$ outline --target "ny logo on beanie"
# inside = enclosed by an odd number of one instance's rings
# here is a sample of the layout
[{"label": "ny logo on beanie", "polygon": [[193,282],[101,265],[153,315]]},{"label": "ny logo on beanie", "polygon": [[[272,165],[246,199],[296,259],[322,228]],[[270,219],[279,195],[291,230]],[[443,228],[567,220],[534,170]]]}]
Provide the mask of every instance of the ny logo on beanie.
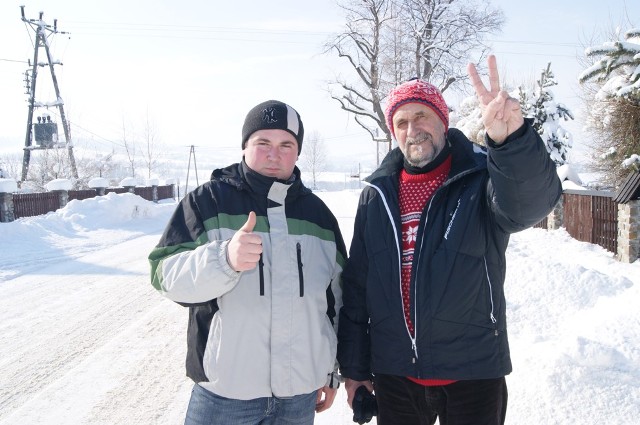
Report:
[{"label": "ny logo on beanie", "polygon": [[268,100],[257,105],[250,110],[247,115],[242,130],[242,149],[245,149],[246,143],[250,136],[255,132],[259,130],[276,129],[287,131],[294,136],[298,144],[298,154],[302,153],[301,152],[304,134],[304,130],[302,122],[299,115],[295,109],[288,105],[280,101],[274,100]]},{"label": "ny logo on beanie", "polygon": [[273,107],[268,107],[270,108],[266,108],[262,111],[264,115],[263,116],[262,120],[269,124],[277,122],[277,119],[275,115],[276,111]]}]

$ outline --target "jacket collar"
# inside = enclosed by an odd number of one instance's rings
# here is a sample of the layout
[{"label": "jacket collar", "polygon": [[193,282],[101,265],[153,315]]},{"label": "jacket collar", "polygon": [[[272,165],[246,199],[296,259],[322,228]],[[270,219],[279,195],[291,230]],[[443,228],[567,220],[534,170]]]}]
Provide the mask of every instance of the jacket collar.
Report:
[{"label": "jacket collar", "polygon": [[242,190],[248,190],[257,195],[267,197],[270,189],[274,182],[290,185],[287,197],[305,195],[312,192],[302,183],[300,170],[296,166],[290,179],[287,181],[261,175],[250,168],[243,159],[240,163],[236,163],[223,168],[214,170],[211,175],[211,180],[218,180]]}]

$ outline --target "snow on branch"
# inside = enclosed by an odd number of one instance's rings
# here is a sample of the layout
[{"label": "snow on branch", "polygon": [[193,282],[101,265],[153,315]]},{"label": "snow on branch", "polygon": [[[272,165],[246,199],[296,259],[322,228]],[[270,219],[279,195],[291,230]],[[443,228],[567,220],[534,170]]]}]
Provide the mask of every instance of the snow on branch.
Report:
[{"label": "snow on branch", "polygon": [[599,98],[621,97],[640,103],[640,28],[627,31],[624,35],[625,40],[620,40],[604,42],[599,46],[593,46],[586,49],[585,54],[590,57],[602,57],[584,71],[579,75],[579,81],[583,83],[589,81],[604,82],[597,96]]}]

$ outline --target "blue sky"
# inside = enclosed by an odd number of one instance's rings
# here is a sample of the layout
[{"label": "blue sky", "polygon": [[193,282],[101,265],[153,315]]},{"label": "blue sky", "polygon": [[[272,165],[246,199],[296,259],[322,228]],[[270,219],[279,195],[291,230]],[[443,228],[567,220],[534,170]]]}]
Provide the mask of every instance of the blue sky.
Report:
[{"label": "blue sky", "polygon": [[[263,100],[275,98],[288,102],[300,112],[307,131],[318,131],[325,139],[331,156],[366,162],[375,159],[375,147],[358,125],[327,95],[325,82],[339,72],[348,73],[349,69],[332,55],[321,55],[322,45],[343,23],[342,14],[333,1],[300,2],[296,1],[265,2],[261,1],[212,2],[202,0],[181,2],[144,0],[134,2],[118,0],[84,2],[76,0],[24,1],[27,18],[36,18],[41,9],[48,24],[57,18],[59,29],[72,32],[71,36],[57,35],[52,46],[55,57],[65,64],[57,70],[66,112],[72,123],[72,138],[90,140],[95,149],[108,149],[121,143],[123,121],[131,129],[140,131],[147,113],[161,141],[172,146],[196,145],[203,155],[238,158],[240,128],[246,111]],[[554,91],[558,100],[566,104],[578,115],[580,106],[576,76],[581,70],[576,58],[582,53],[585,42],[593,35],[623,22],[625,7],[633,26],[640,26],[640,2],[622,1],[582,1],[579,6],[557,1],[519,2],[500,0],[492,3],[504,10],[507,20],[503,32],[491,38],[504,80],[515,84],[533,80],[550,60],[560,85]],[[0,35],[4,41],[0,47],[0,152],[21,152],[24,142],[27,106],[22,79],[28,64],[14,61],[25,61],[32,56],[31,33],[20,20],[20,3],[5,1],[0,5]],[[46,69],[40,69],[38,84],[45,84],[50,78]],[[579,124],[567,125],[577,139],[582,139]]]}]

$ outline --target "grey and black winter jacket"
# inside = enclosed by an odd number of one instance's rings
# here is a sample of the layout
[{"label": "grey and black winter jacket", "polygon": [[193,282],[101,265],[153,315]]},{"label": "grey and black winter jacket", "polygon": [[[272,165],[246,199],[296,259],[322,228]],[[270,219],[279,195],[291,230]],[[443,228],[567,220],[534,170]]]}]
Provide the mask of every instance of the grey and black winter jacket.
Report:
[{"label": "grey and black winter jacket", "polygon": [[[338,313],[341,306],[341,286],[340,277],[346,256],[346,250],[335,217],[321,200],[302,184],[298,168],[294,172],[294,178],[287,182],[265,177],[250,170],[244,162],[213,171],[211,180],[187,195],[179,204],[157,246],[150,255],[152,285],[167,297],[189,308],[187,375],[207,389],[223,397],[243,400],[274,395],[284,397],[309,393],[333,382],[337,385],[336,357]],[[257,221],[254,232],[262,236],[263,253],[256,269],[239,273],[231,269],[226,260],[226,246],[233,235],[247,221],[249,211],[256,211]]]},{"label": "grey and black winter jacket", "polygon": [[340,315],[338,358],[342,375],[355,380],[367,380],[375,373],[431,379],[471,380],[502,377],[512,370],[507,339],[504,286],[506,266],[505,254],[510,234],[534,225],[547,215],[559,199],[562,190],[555,168],[538,134],[527,123],[500,146],[488,140],[488,152],[473,144],[457,129],[449,129],[447,138],[451,151],[452,163],[449,177],[428,202],[421,216],[412,266],[411,285],[411,319],[415,327],[415,338],[411,337],[405,323],[401,295],[401,267],[402,239],[398,198],[399,173],[403,167],[403,154],[397,147],[385,159],[378,170],[367,179],[369,183],[360,196],[349,257],[343,273],[343,306]]}]

